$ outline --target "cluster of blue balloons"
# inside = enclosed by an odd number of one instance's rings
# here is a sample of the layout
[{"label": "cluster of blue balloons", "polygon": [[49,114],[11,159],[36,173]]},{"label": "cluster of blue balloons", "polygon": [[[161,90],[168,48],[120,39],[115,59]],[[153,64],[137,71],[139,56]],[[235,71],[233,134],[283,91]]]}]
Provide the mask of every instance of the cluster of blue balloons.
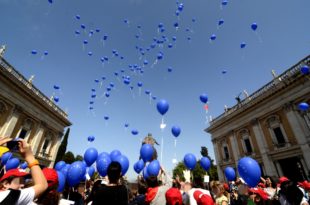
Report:
[{"label": "cluster of blue balloons", "polygon": [[146,179],[153,176],[158,176],[159,173],[161,168],[160,164],[158,160],[153,160],[153,158],[154,148],[149,144],[145,144],[141,146],[140,151],[140,155],[141,159],[135,163],[133,167],[135,172],[138,174],[142,171],[143,171],[143,175],[144,179]]},{"label": "cluster of blue balloons", "polygon": [[1,158],[1,164],[6,166],[5,167],[6,171],[17,168],[20,166],[20,160],[17,158],[12,156],[14,155],[10,152],[7,152],[3,154]]},{"label": "cluster of blue balloons", "polygon": [[93,165],[96,161],[96,166],[97,170],[102,177],[106,176],[108,167],[113,160],[119,162],[122,168],[122,175],[125,175],[129,167],[129,161],[127,157],[121,154],[121,152],[117,150],[113,151],[109,154],[105,152],[98,154],[98,151],[94,148],[88,148],[84,154],[84,161],[77,161],[71,164],[67,164],[63,161],[56,162],[55,169],[58,172],[59,182],[58,192],[62,192],[66,183],[71,187],[72,187],[85,180],[89,177],[93,176],[95,172],[95,168]]},{"label": "cluster of blue balloons", "polygon": [[[183,160],[184,164],[185,165],[187,169],[191,170],[195,169],[197,161],[197,160],[194,154],[190,153],[189,153],[185,155]],[[210,169],[211,165],[210,159],[207,157],[202,157],[200,160],[200,166],[206,171],[208,171]]]}]

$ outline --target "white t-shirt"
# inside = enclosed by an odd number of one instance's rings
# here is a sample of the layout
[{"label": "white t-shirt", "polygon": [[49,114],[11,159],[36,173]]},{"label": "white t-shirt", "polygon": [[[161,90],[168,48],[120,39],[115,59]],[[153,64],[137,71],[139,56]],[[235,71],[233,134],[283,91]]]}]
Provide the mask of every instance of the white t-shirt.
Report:
[{"label": "white t-shirt", "polygon": [[[33,188],[32,187],[28,187],[30,188],[22,189],[18,200],[16,204],[21,205],[31,205],[33,201],[35,196],[35,192]],[[5,190],[7,191],[1,191],[0,194],[0,202],[4,200],[8,195],[10,192],[10,190]]]},{"label": "white t-shirt", "polygon": [[209,191],[204,189],[198,188],[192,188],[192,189],[188,191],[188,193],[190,200],[190,205],[197,205],[197,203],[193,195],[196,190],[197,192],[197,190],[202,192],[204,194],[211,196]]}]

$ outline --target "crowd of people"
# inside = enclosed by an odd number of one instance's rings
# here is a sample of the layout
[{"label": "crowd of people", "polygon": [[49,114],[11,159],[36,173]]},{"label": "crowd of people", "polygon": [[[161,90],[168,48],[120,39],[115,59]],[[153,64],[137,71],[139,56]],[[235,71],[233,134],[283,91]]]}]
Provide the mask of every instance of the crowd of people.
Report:
[{"label": "crowd of people", "polygon": [[[241,178],[227,183],[216,181],[205,183],[202,179],[196,178],[191,181],[187,179],[182,181],[178,176],[173,180],[162,168],[158,176],[151,176],[145,179],[141,176],[138,177],[136,188],[130,187],[121,176],[121,165],[117,162],[113,162],[109,165],[106,178],[98,177],[97,179],[88,181],[75,187],[68,187],[61,193],[57,192],[58,182],[58,176],[56,170],[49,168],[41,169],[38,162],[35,158],[28,143],[22,139],[18,142],[19,146],[19,152],[28,164],[30,171],[29,173],[21,169],[12,169],[5,172],[1,169],[0,188],[0,205],[7,205],[22,204],[20,205],[36,204],[40,205],[71,204],[81,205],[85,204],[90,205],[195,205],[297,205],[309,205],[310,193],[310,182],[306,181],[297,183],[283,176],[278,179],[276,183],[273,178],[268,176],[261,178],[261,182],[254,188],[248,186]],[[1,138],[0,146],[11,140],[8,138]]]}]

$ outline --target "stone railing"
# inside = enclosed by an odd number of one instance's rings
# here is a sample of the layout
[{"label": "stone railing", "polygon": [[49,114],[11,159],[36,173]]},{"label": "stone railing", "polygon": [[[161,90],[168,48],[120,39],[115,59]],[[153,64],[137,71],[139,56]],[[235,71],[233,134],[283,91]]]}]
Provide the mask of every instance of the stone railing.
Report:
[{"label": "stone railing", "polygon": [[25,86],[25,89],[29,89],[32,93],[33,94],[39,98],[42,103],[46,105],[50,108],[55,111],[63,117],[67,119],[68,117],[68,115],[51,100],[38,89],[31,83],[21,74],[10,65],[6,60],[1,57],[0,58],[0,69],[4,69],[5,71],[9,73],[17,80]]},{"label": "stone railing", "polygon": [[300,72],[300,68],[304,65],[309,65],[310,67],[310,56],[308,56],[295,65],[287,70],[279,76],[278,76],[273,80],[268,83],[264,86],[246,98],[241,101],[241,102],[230,108],[225,112],[220,115],[212,120],[210,123],[211,126],[220,121],[222,118],[227,117],[233,114],[233,113],[237,113],[241,112],[247,108],[254,104],[264,97],[269,95],[273,93],[277,89],[285,86],[301,75]]}]

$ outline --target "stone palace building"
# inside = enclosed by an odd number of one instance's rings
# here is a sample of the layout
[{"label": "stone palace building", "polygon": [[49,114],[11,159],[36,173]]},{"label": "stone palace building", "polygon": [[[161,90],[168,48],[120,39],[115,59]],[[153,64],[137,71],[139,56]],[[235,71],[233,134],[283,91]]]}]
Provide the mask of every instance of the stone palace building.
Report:
[{"label": "stone palace building", "polygon": [[67,118],[67,114],[56,105],[29,81],[15,69],[0,55],[0,137],[7,136],[14,138],[16,137],[26,139],[31,144],[34,154],[41,164],[48,167],[53,167],[58,149],[60,145],[65,127],[72,125]]},{"label": "stone palace building", "polygon": [[286,176],[291,179],[300,181],[304,179],[309,179],[310,171],[310,111],[304,112],[298,110],[298,104],[302,102],[306,102],[310,105],[310,77],[301,74],[300,68],[305,65],[310,66],[310,56],[308,56],[281,74],[252,94],[244,99],[239,101],[235,106],[226,109],[224,113],[211,121],[209,126],[205,131],[211,134],[211,138],[214,147],[219,179],[225,181],[224,170],[228,165],[237,169],[238,159],[246,156],[250,156],[259,162],[263,175],[274,176]]}]

